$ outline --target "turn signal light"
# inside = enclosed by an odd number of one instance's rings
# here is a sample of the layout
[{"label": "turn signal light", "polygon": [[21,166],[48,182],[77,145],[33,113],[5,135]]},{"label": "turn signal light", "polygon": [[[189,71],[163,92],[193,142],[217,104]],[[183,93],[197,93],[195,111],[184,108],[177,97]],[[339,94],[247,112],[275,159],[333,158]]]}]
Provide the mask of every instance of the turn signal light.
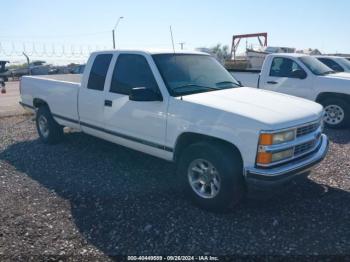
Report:
[{"label": "turn signal light", "polygon": [[261,134],[260,137],[259,145],[272,145],[273,143],[273,135],[271,134]]},{"label": "turn signal light", "polygon": [[270,164],[272,161],[272,155],[271,153],[263,152],[258,152],[257,159],[257,164]]}]

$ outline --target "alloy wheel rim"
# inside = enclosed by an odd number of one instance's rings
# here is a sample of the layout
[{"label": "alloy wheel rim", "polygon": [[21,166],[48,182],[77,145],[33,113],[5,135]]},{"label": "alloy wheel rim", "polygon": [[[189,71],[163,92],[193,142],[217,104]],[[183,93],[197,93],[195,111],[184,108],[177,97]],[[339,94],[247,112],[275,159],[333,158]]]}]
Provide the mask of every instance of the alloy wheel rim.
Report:
[{"label": "alloy wheel rim", "polygon": [[336,105],[329,105],[325,107],[325,113],[324,120],[327,124],[332,125],[336,125],[340,123],[344,120],[345,115],[344,111],[340,106]]},{"label": "alloy wheel rim", "polygon": [[192,189],[196,194],[202,198],[209,199],[215,198],[218,194],[220,190],[221,186],[221,180],[219,174],[217,170],[213,164],[207,160],[201,159],[196,159],[189,165],[188,172],[188,178],[190,185]]},{"label": "alloy wheel rim", "polygon": [[47,119],[43,116],[41,115],[39,118],[38,123],[40,132],[43,137],[47,138],[49,134],[48,123]]}]

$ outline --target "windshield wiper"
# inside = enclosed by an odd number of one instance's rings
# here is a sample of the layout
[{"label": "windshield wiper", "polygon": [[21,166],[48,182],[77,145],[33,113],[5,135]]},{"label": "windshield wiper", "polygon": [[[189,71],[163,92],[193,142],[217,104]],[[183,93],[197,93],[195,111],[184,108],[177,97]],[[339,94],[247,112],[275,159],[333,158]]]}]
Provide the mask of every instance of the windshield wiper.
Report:
[{"label": "windshield wiper", "polygon": [[324,75],[333,74],[337,72],[332,70],[331,71],[327,71],[321,74]]},{"label": "windshield wiper", "polygon": [[240,84],[235,82],[229,81],[220,81],[222,82],[217,82],[216,85],[228,84],[232,84],[236,86],[240,86]]},{"label": "windshield wiper", "polygon": [[173,90],[174,90],[190,87],[196,87],[203,88],[211,90],[218,90],[220,89],[215,87],[211,87],[195,84],[187,84],[179,86],[173,88]]}]

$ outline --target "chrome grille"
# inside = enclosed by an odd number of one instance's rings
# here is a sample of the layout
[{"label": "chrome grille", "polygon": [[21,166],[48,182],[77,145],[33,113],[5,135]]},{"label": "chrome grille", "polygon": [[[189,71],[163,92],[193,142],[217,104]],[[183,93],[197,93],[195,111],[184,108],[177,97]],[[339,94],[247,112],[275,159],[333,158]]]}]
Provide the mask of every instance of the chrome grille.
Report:
[{"label": "chrome grille", "polygon": [[310,151],[311,150],[315,147],[316,143],[319,140],[315,140],[313,141],[301,144],[295,147],[294,154],[294,156],[299,156]]},{"label": "chrome grille", "polygon": [[269,145],[260,145],[258,149],[261,152],[273,153],[272,154],[293,149],[293,155],[277,161],[266,164],[261,164],[259,163],[256,165],[266,168],[279,165],[290,162],[296,159],[299,159],[309,154],[312,154],[317,148],[321,141],[322,127],[321,128],[322,123],[320,119],[319,121],[311,123],[301,126],[288,129],[291,130],[295,129],[295,139],[291,141],[279,144]]},{"label": "chrome grille", "polygon": [[315,131],[319,128],[320,124],[320,122],[316,122],[318,123],[315,123],[308,125],[300,127],[297,130],[297,137],[300,137],[311,133]]}]

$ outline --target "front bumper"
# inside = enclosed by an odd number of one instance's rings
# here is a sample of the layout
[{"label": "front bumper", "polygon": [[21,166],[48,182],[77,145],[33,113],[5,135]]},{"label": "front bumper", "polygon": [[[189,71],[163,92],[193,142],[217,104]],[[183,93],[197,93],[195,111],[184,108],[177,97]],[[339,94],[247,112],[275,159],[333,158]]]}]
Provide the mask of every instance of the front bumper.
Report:
[{"label": "front bumper", "polygon": [[322,134],[320,144],[316,150],[312,153],[306,157],[301,159],[278,167],[266,169],[258,168],[248,168],[245,170],[246,180],[248,186],[252,186],[260,189],[278,186],[287,182],[297,175],[306,173],[312,169],[316,165],[322,161],[325,157],[328,151],[329,143],[328,139],[326,135]]}]

